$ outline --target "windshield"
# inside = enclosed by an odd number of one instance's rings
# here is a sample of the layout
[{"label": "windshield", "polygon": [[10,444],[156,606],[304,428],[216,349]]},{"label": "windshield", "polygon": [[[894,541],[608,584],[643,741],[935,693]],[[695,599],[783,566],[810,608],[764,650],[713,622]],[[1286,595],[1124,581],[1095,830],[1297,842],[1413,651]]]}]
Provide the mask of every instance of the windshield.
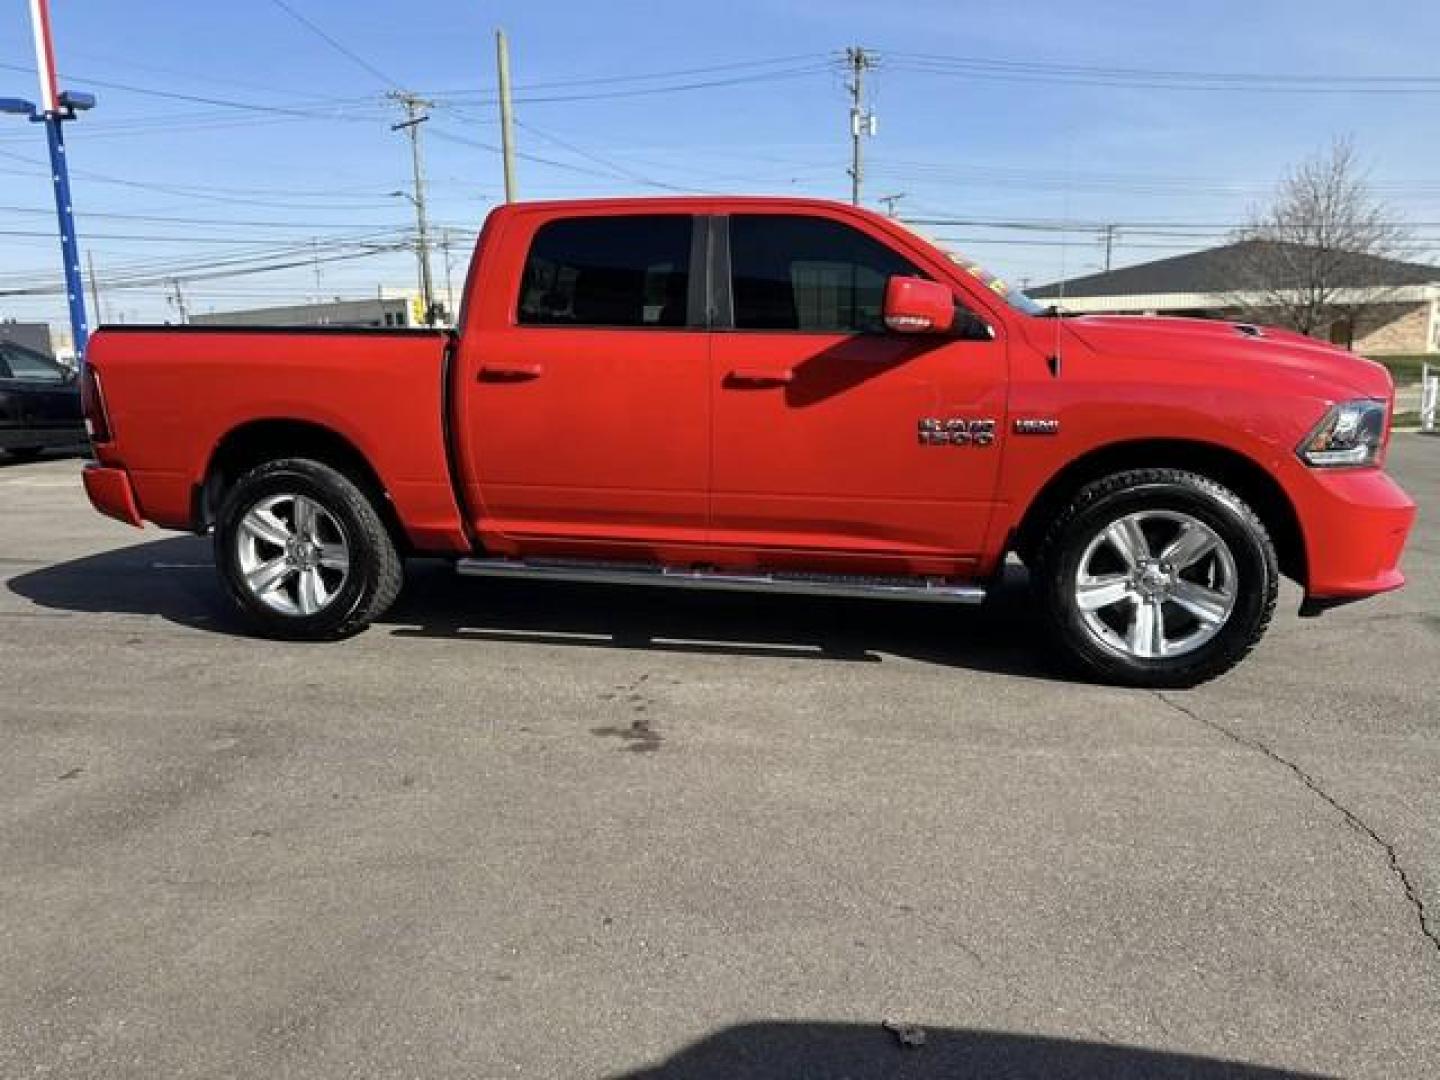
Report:
[{"label": "windshield", "polygon": [[1043,316],[1049,314],[1050,309],[1040,304],[1004,280],[986,270],[978,264],[953,251],[948,250],[944,245],[907,222],[901,222],[904,228],[918,236],[945,256],[952,262],[993,292],[1015,310],[1030,316]]},{"label": "windshield", "polygon": [[1030,298],[1026,294],[977,264],[941,248],[948,258],[999,296],[1013,308],[1027,315],[1040,316],[1047,314],[1049,309]]}]

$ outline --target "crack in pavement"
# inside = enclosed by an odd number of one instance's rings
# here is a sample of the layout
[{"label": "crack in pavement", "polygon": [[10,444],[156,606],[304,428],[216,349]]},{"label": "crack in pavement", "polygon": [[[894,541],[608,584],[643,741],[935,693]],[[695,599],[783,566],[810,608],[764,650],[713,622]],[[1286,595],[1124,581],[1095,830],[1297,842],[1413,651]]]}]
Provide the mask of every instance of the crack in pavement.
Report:
[{"label": "crack in pavement", "polygon": [[1157,690],[1153,693],[1163,704],[1238,744],[1258,753],[1293,773],[1307,789],[1339,813],[1350,827],[1380,847],[1386,855],[1391,873],[1401,886],[1418,922],[1420,930],[1436,954],[1440,958],[1440,933],[1431,927],[1424,901],[1398,858],[1394,846],[1383,838],[1366,822],[1322,788],[1314,778],[1295,763],[1282,756],[1262,741],[1241,734],[1216,721],[1209,719]]}]

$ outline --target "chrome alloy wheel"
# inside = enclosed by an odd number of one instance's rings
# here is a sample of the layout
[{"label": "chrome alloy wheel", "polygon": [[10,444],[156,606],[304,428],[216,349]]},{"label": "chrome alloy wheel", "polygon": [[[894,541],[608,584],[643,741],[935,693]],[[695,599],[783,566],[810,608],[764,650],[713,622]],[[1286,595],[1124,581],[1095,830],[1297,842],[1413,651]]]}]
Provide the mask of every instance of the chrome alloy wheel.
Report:
[{"label": "chrome alloy wheel", "polygon": [[350,558],[349,542],[337,520],[315,500],[297,493],[284,493],[263,498],[245,513],[236,532],[236,556],[242,579],[252,596],[279,614],[309,617],[331,604],[349,576]]},{"label": "chrome alloy wheel", "polygon": [[1161,659],[1189,654],[1215,637],[1233,613],[1237,598],[1236,560],[1226,543],[1215,530],[1186,512],[1154,510],[1129,514],[1111,523],[1090,541],[1080,559],[1075,582],[1075,599],[1087,631],[1100,644],[1123,655],[1143,659]]}]

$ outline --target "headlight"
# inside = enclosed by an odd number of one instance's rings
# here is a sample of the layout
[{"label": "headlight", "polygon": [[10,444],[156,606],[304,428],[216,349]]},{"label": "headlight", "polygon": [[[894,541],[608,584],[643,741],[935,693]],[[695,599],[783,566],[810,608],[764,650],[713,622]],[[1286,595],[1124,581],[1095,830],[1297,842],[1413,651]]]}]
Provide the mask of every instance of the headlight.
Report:
[{"label": "headlight", "polygon": [[1375,464],[1383,445],[1386,425],[1387,404],[1381,401],[1363,399],[1334,405],[1296,450],[1300,457],[1311,467],[1350,467]]}]

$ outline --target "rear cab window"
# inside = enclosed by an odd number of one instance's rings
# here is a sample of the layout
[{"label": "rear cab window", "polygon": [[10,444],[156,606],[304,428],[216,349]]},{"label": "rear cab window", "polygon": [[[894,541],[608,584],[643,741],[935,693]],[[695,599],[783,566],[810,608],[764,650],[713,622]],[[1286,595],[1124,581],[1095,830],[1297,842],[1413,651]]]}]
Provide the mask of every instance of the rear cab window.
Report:
[{"label": "rear cab window", "polygon": [[522,275],[516,315],[518,325],[540,327],[682,328],[698,325],[698,305],[692,301],[692,256],[694,252],[695,217],[689,214],[651,214],[560,218],[541,225],[533,237]]}]

